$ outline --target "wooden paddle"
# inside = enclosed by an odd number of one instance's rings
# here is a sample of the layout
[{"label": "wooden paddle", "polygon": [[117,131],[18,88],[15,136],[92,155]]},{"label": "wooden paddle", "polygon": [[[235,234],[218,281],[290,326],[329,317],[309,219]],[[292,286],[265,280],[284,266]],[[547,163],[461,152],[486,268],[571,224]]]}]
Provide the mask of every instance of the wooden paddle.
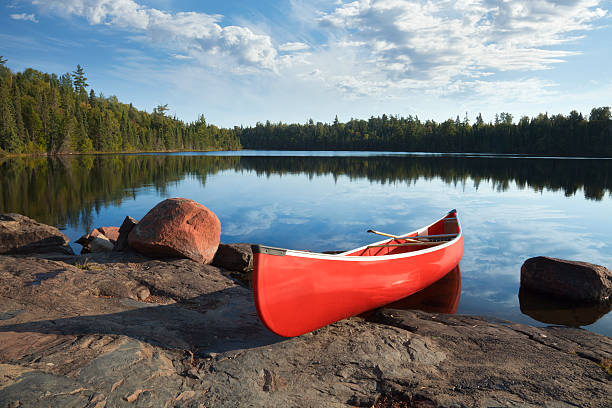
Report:
[{"label": "wooden paddle", "polygon": [[394,244],[370,245],[368,248],[391,247],[414,246],[434,246],[442,244],[447,242],[449,241],[434,241],[432,242],[413,242]]},{"label": "wooden paddle", "polygon": [[[389,234],[372,230],[366,231],[369,232],[397,239],[419,242],[424,242],[417,239],[428,239],[435,238],[433,239],[446,238],[453,238],[457,236],[457,233],[444,234],[426,235],[419,235],[408,237],[402,237]],[[438,242],[440,241],[435,241]]]},{"label": "wooden paddle", "polygon": [[371,233],[373,233],[378,235],[390,237],[396,239],[400,239],[415,243],[421,242],[415,239],[409,238],[405,238],[390,234],[377,231],[371,229],[366,232]]}]

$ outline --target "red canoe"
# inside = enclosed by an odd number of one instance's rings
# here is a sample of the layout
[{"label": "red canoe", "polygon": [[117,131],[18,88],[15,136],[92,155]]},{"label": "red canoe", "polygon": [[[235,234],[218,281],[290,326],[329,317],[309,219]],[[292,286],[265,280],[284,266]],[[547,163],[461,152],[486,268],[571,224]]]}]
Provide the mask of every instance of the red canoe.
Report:
[{"label": "red canoe", "polygon": [[254,265],[253,284],[255,303],[261,321],[274,333],[287,337],[301,335],[342,319],[388,304],[422,290],[443,277],[459,264],[463,251],[463,239],[458,219],[454,209],[444,217],[430,225],[416,231],[338,254],[330,254],[275,248],[258,245],[253,246]]}]

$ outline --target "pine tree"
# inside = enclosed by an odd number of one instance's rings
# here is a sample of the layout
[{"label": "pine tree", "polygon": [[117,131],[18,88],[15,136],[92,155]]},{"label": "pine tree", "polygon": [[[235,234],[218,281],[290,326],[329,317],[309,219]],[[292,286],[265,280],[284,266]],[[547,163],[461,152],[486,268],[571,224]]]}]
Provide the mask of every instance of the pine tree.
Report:
[{"label": "pine tree", "polygon": [[79,94],[85,92],[85,88],[89,85],[86,81],[87,81],[87,77],[85,75],[83,68],[79,65],[77,65],[77,67],[72,76],[73,78],[73,83],[75,91],[79,93]]},{"label": "pine tree", "polygon": [[93,87],[90,91],[89,95],[89,99],[88,101],[90,106],[95,106],[95,102],[96,98],[95,93],[93,89]]}]

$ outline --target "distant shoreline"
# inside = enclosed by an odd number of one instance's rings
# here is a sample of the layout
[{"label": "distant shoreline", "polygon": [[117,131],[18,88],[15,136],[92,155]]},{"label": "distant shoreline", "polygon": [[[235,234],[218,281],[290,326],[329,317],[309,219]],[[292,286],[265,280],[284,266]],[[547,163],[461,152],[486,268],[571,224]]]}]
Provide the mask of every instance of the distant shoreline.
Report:
[{"label": "distant shoreline", "polygon": [[[22,157],[50,157],[73,156],[100,155],[119,155],[142,154],[188,153],[232,152],[277,152],[288,153],[292,152],[309,153],[323,152],[336,153],[357,153],[387,154],[400,155],[405,154],[410,155],[439,156],[452,156],[468,158],[514,158],[537,159],[559,159],[592,160],[612,160],[612,157],[606,156],[564,155],[552,154],[548,155],[542,154],[520,153],[475,152],[405,151],[389,151],[365,149],[355,150],[334,149],[326,150],[315,149],[309,150],[279,149],[254,149],[242,148],[240,149],[214,149],[196,150],[192,149],[186,150],[141,150],[119,151],[86,152],[28,153],[9,153],[0,151],[0,159]],[[292,156],[289,154],[279,154],[282,156]],[[257,154],[247,154],[250,156],[257,156]],[[306,154],[298,156],[310,156]],[[329,156],[337,156],[333,154]]]}]

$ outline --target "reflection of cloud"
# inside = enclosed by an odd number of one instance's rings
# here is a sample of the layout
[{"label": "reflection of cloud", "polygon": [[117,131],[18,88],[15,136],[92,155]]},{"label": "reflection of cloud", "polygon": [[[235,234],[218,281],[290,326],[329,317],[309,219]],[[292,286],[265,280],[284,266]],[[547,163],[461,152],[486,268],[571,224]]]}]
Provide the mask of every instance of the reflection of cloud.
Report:
[{"label": "reflection of cloud", "polygon": [[282,223],[287,224],[299,225],[308,223],[311,220],[304,218],[293,218],[283,217],[285,218],[280,218],[279,217],[278,222]]},{"label": "reflection of cloud", "polygon": [[277,218],[277,204],[264,207],[253,210],[248,210],[238,217],[237,216],[238,222],[232,221],[226,221],[223,226],[222,233],[228,236],[247,236],[256,231],[269,230],[274,222]]}]

